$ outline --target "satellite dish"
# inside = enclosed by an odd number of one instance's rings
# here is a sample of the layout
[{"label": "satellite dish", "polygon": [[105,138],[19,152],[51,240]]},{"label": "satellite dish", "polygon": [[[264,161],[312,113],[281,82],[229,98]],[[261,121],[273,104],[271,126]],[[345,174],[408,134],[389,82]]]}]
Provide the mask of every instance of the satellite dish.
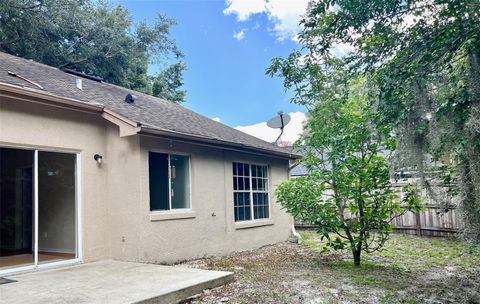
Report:
[{"label": "satellite dish", "polygon": [[281,130],[280,134],[274,142],[274,144],[276,144],[282,135],[284,130],[284,127],[289,123],[291,119],[290,115],[284,113],[280,111],[277,116],[274,117],[267,122],[268,127]]},{"label": "satellite dish", "polygon": [[271,119],[267,122],[267,126],[268,126],[271,128],[277,128],[282,129],[289,123],[291,119],[290,115],[279,112],[278,116],[276,116]]}]

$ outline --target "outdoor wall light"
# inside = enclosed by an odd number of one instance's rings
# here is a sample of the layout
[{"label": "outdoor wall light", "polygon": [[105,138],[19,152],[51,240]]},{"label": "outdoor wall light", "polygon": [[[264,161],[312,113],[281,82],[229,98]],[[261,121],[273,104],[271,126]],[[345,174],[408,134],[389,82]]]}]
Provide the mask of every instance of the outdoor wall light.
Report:
[{"label": "outdoor wall light", "polygon": [[102,164],[103,157],[101,155],[97,154],[94,155],[94,159],[98,164]]}]

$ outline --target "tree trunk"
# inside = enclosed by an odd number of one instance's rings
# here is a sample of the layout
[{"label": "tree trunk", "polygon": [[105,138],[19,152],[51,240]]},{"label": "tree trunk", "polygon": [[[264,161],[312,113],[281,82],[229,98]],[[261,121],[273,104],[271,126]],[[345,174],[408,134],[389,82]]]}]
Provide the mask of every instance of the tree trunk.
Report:
[{"label": "tree trunk", "polygon": [[354,265],[358,267],[360,266],[361,258],[361,250],[356,249],[352,249],[352,251],[354,259]]},{"label": "tree trunk", "polygon": [[460,166],[460,176],[459,183],[461,191],[461,215],[465,224],[464,233],[465,238],[480,241],[480,149],[472,144],[480,141],[480,133],[478,126],[480,123],[480,45],[476,48],[470,49],[468,55],[470,90],[472,101],[470,108],[469,118],[466,124],[466,133],[469,143],[463,152],[462,159]]},{"label": "tree trunk", "polygon": [[474,107],[480,103],[480,42],[479,47],[469,50],[468,54],[469,76],[470,86]]}]

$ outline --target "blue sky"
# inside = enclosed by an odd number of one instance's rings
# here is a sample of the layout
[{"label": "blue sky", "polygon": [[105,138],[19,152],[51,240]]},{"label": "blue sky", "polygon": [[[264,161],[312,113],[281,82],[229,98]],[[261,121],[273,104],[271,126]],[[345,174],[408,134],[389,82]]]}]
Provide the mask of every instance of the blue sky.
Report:
[{"label": "blue sky", "polygon": [[153,22],[158,13],[162,13],[177,20],[178,24],[172,31],[172,36],[184,54],[187,67],[184,77],[184,87],[187,91],[187,101],[184,106],[211,118],[219,117],[222,122],[233,127],[250,125],[266,121],[280,110],[288,113],[304,109],[289,103],[289,94],[284,91],[281,79],[267,77],[264,72],[273,57],[287,55],[300,46],[292,39],[298,28],[297,23],[299,19],[297,11],[304,11],[305,5],[303,0],[259,0],[161,1],[117,0],[112,3],[124,5],[131,13],[135,22],[145,21]]}]

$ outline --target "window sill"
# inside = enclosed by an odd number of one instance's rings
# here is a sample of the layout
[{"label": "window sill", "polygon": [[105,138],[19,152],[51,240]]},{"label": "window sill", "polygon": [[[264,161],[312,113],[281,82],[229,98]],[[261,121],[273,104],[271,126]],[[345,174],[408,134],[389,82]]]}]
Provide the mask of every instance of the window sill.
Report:
[{"label": "window sill", "polygon": [[192,211],[154,211],[150,213],[150,221],[160,221],[171,220],[186,219],[195,218],[196,216],[196,212]]},{"label": "window sill", "polygon": [[235,229],[239,230],[240,229],[245,229],[259,227],[265,226],[269,226],[274,225],[274,224],[273,220],[269,219],[265,219],[267,220],[256,220],[252,221],[242,222],[235,223]]}]

